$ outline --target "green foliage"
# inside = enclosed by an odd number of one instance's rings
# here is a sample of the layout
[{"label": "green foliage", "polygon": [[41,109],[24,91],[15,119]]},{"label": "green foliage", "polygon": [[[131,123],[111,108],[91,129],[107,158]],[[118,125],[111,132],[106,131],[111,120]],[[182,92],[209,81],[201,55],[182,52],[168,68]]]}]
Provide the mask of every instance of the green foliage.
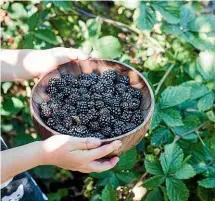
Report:
[{"label": "green foliage", "polygon": [[[6,2],[1,4],[3,13],[2,22],[2,47],[16,49],[45,49],[59,46],[79,48],[85,53],[93,57],[115,59],[128,64],[140,71],[148,80],[155,94],[155,108],[150,129],[137,147],[122,155],[119,162],[113,169],[100,173],[91,173],[90,181],[84,183],[83,190],[79,189],[78,196],[82,191],[87,200],[122,201],[122,196],[127,197],[130,189],[137,183],[140,178],[144,178],[143,186],[148,190],[142,201],[184,201],[188,200],[203,201],[214,201],[215,193],[215,150],[214,131],[215,113],[214,109],[215,85],[215,21],[214,17],[201,1],[119,1],[110,6],[103,2],[90,2],[52,1],[33,2]],[[2,123],[1,127],[2,135],[11,146],[19,146],[40,139],[33,126],[29,111],[29,97],[36,80],[16,82],[4,82],[1,86],[2,94],[1,109]],[[83,179],[68,171],[46,166],[34,168],[31,172],[42,185],[43,190],[48,193],[49,200],[56,201],[73,199],[70,195],[70,190],[77,192],[77,186],[73,184]],[[55,184],[61,187],[58,191],[52,188]],[[123,191],[123,196],[119,187],[127,189]],[[83,199],[74,197],[77,201]],[[132,200],[131,193],[128,198]]]}]

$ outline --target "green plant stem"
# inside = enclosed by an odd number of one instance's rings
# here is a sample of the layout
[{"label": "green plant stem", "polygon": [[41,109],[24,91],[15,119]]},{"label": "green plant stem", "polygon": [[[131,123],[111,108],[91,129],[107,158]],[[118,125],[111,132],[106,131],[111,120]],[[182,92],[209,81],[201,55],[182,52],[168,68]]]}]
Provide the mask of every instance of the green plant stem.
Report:
[{"label": "green plant stem", "polygon": [[177,135],[175,142],[176,141],[177,141],[182,137],[184,137],[190,134],[191,133],[195,132],[199,130],[203,127],[207,125],[208,123],[209,125],[209,121],[205,121],[207,122],[204,122],[194,129],[192,129],[180,135]]},{"label": "green plant stem", "polygon": [[165,73],[161,80],[160,81],[155,91],[155,95],[157,95],[158,94],[161,87],[167,77],[172,70],[175,64],[172,64]]},{"label": "green plant stem", "polygon": [[126,199],[126,201],[130,201],[129,200],[132,194],[133,189],[138,186],[138,184],[144,180],[144,178],[149,174],[146,172],[143,174],[142,175],[138,181],[137,181],[128,195]]}]

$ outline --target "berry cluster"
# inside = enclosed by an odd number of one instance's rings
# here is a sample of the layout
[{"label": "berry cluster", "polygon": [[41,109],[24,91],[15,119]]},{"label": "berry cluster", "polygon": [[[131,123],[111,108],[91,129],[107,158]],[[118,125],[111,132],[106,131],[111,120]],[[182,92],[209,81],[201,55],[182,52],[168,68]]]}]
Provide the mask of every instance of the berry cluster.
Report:
[{"label": "berry cluster", "polygon": [[119,136],[132,130],[138,126],[143,122],[143,115],[140,106],[142,95],[138,89],[132,88],[129,84],[129,80],[127,76],[119,76],[115,70],[106,70],[100,76],[95,73],[87,74],[82,74],[77,77],[66,73],[59,78],[51,78],[48,84],[47,93],[51,99],[47,102],[42,102],[40,106],[41,117],[48,126],[58,132],[78,137],[97,137],[103,139]]}]

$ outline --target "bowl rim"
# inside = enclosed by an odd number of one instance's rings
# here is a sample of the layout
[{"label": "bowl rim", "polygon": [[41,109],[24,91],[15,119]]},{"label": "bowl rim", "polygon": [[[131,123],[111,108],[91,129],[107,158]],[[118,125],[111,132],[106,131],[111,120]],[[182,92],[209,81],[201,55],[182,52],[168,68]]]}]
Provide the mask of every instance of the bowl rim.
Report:
[{"label": "bowl rim", "polygon": [[[133,67],[132,67],[129,65],[115,60],[98,58],[91,58],[87,60],[91,60],[104,61],[114,62],[124,66],[136,72],[144,81],[149,91],[150,97],[151,95],[151,100],[150,109],[146,117],[142,123],[139,126],[132,130],[124,134],[119,136],[106,139],[102,139],[101,142],[108,142],[116,140],[119,140],[132,134],[139,130],[140,128],[144,127],[147,122],[151,119],[153,114],[155,102],[154,104],[154,95],[152,89],[150,85],[144,76],[138,71]],[[30,99],[30,108],[31,114],[38,122],[38,123],[44,127],[54,135],[62,135],[62,133],[60,133],[50,128],[39,118],[37,116],[34,111],[33,106],[33,95],[35,91],[38,84],[41,80],[51,72],[54,70],[51,70],[42,76],[34,86],[31,92]],[[76,63],[84,61],[85,60],[74,60],[76,61],[72,61],[59,65],[56,69],[62,65],[69,63]]]}]

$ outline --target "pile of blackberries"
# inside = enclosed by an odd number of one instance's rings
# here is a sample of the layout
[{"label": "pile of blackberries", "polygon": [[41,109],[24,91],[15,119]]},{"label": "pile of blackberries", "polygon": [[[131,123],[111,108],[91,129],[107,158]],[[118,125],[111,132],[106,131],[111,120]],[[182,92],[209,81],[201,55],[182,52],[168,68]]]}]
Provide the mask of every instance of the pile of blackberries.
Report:
[{"label": "pile of blackberries", "polygon": [[77,77],[69,74],[62,74],[60,78],[50,78],[47,89],[47,93],[50,98],[49,102],[42,102],[40,105],[41,117],[48,127],[52,128],[52,129],[61,133],[78,137],[95,137],[103,139],[119,136],[132,130],[138,126],[143,122],[143,115],[140,106],[142,98],[141,92],[137,89],[130,86],[128,76],[119,76],[115,70],[106,70],[100,75],[95,73],[87,74],[81,74]]}]

